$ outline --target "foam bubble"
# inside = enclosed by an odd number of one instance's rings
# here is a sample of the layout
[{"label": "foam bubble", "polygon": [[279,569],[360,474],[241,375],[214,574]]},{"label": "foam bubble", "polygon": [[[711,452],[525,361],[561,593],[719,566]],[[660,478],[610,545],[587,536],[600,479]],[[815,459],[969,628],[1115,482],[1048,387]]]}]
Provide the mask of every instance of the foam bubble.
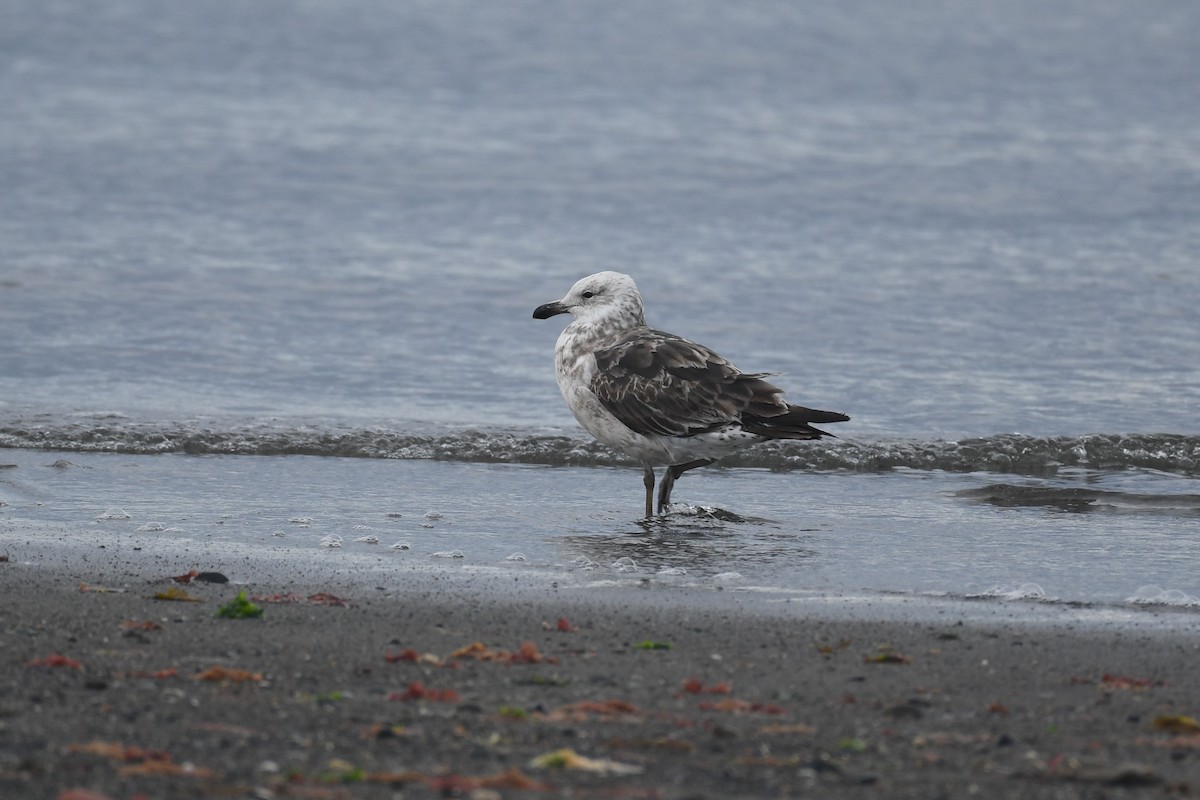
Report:
[{"label": "foam bubble", "polygon": [[1126,599],[1127,602],[1139,605],[1158,605],[1182,607],[1189,606],[1200,606],[1200,598],[1192,596],[1183,591],[1176,589],[1165,589],[1157,585],[1145,585],[1137,589],[1134,594]]},{"label": "foam bubble", "polygon": [[621,557],[611,564],[611,569],[620,573],[628,573],[637,572],[639,568],[634,560],[629,557]]}]

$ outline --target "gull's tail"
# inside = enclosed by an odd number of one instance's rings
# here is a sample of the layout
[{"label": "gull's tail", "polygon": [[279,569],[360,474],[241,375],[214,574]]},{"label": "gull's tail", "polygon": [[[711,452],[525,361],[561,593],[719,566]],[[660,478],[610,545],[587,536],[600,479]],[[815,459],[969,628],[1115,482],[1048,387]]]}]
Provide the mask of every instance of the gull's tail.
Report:
[{"label": "gull's tail", "polygon": [[741,423],[742,429],[747,432],[773,439],[814,439],[834,435],[811,426],[811,423],[832,423],[849,421],[850,417],[842,413],[826,411],[791,405],[787,407],[787,411],[777,415],[761,416],[743,412]]}]

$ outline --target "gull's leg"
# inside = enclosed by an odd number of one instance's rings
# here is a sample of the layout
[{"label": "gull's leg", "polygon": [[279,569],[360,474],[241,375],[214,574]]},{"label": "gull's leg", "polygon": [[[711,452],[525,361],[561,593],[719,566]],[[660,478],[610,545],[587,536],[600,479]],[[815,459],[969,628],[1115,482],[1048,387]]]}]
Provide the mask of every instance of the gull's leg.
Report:
[{"label": "gull's leg", "polygon": [[655,482],[655,475],[652,467],[646,465],[644,468],[644,484],[646,492],[645,499],[645,517],[648,519],[653,516],[653,493]]},{"label": "gull's leg", "polygon": [[670,502],[670,495],[677,476],[674,466],[670,466],[665,470],[663,479],[659,489],[658,498],[658,512],[662,514],[665,508]]},{"label": "gull's leg", "polygon": [[716,459],[698,459],[693,461],[681,464],[669,466],[665,472],[664,477],[659,489],[658,500],[658,510],[661,515],[666,506],[670,504],[670,497],[675,481],[687,470],[712,464]]}]

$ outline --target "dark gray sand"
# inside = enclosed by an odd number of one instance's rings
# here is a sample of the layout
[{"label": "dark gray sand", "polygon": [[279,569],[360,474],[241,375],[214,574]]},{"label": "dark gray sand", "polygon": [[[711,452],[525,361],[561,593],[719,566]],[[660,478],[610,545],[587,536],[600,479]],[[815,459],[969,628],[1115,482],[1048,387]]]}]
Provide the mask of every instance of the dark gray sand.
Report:
[{"label": "dark gray sand", "polygon": [[[508,596],[431,578],[404,590],[308,585],[178,585],[201,603],[152,599],[174,584],[142,578],[111,586],[104,575],[0,562],[0,798],[424,798],[431,797],[714,798],[761,797],[876,798],[1095,798],[1194,797],[1200,787],[1200,637],[1187,633],[980,622],[816,619],[713,601],[691,606],[686,593]],[[261,618],[221,619],[215,613],[241,590],[286,602],[261,602]],[[318,595],[330,591],[350,606]]]}]

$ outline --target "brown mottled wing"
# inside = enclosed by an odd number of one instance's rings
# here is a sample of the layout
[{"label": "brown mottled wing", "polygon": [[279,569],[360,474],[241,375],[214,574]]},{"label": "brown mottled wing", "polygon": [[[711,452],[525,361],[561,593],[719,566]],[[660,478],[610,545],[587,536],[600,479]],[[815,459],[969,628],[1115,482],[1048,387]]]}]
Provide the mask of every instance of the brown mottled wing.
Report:
[{"label": "brown mottled wing", "polygon": [[765,374],[743,374],[730,362],[702,345],[662,332],[643,328],[628,333],[611,346],[596,352],[597,369],[589,386],[606,408],[623,423],[638,433],[685,437],[741,420],[743,412],[756,417],[775,417],[788,412],[788,406],[780,398],[781,390],[762,379]]}]

